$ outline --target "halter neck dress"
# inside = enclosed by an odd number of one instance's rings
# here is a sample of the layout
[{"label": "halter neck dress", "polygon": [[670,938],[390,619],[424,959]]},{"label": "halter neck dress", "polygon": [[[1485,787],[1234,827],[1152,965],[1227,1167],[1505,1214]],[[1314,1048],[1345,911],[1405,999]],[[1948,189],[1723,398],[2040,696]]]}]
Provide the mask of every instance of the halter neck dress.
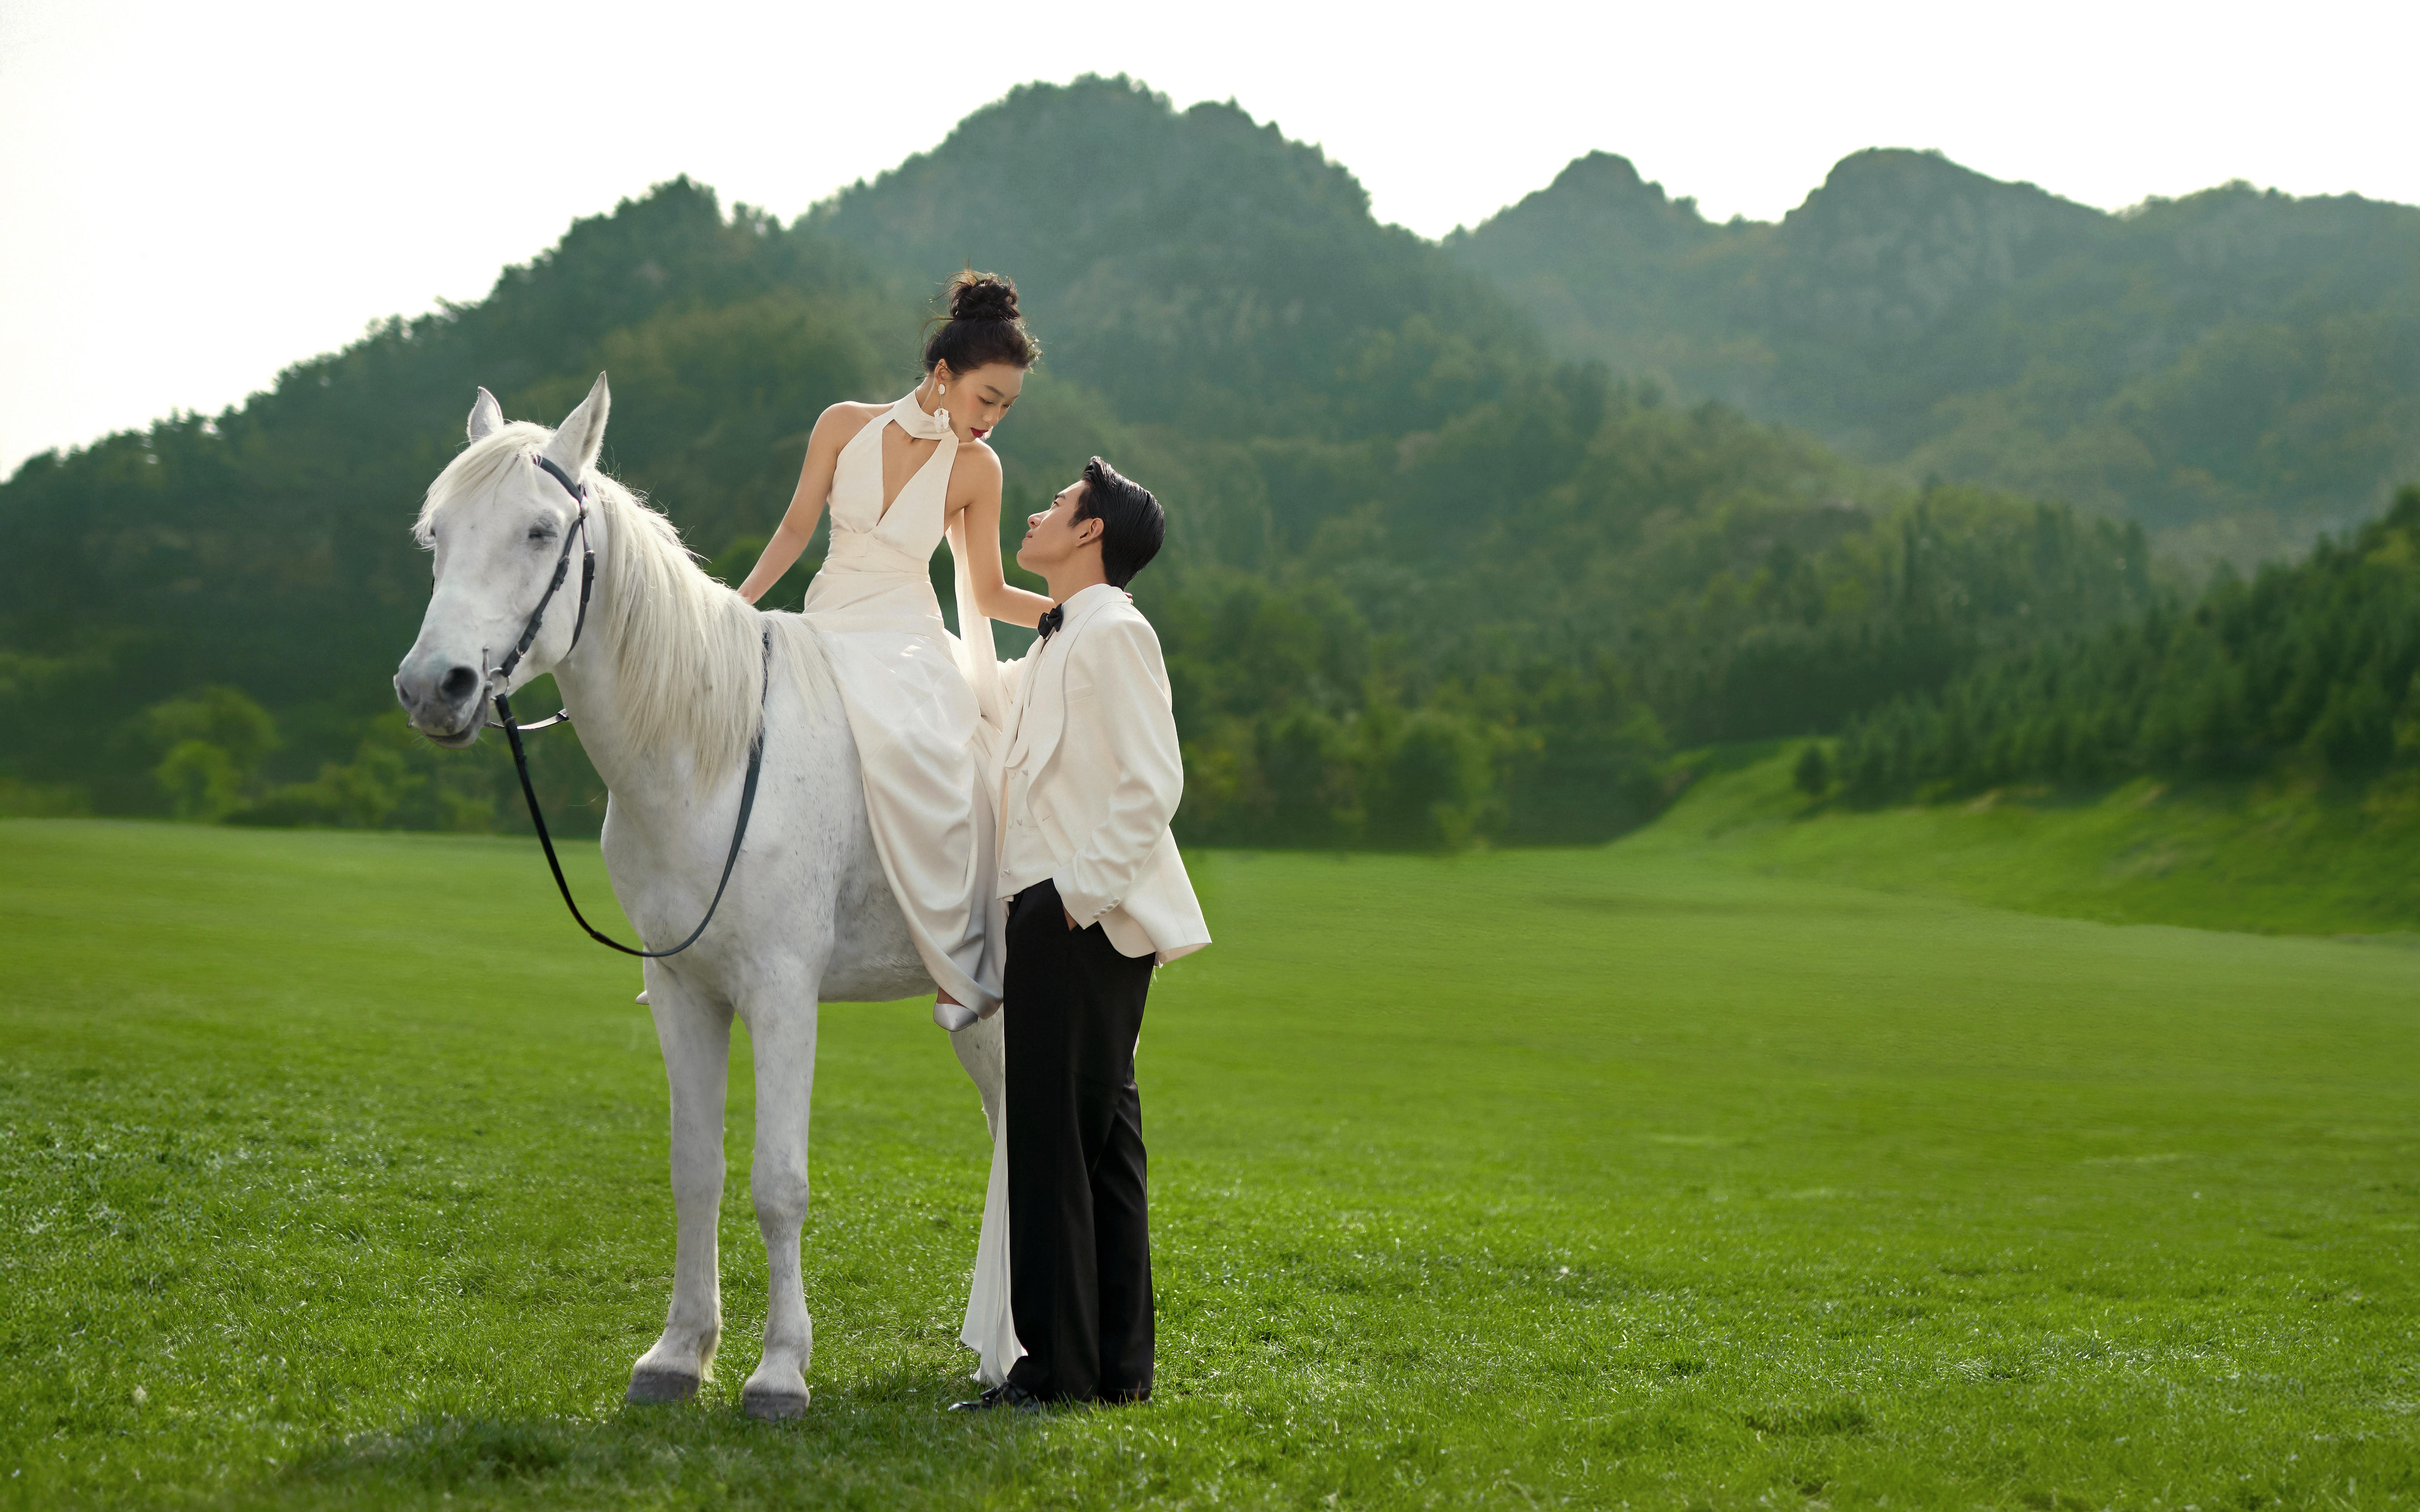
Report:
[{"label": "halter neck dress", "polygon": [[[963,519],[949,529],[960,636],[948,634],[931,584],[928,563],[944,533],[947,487],[957,444],[946,409],[927,414],[910,393],[854,436],[838,457],[830,501],[830,548],[806,595],[802,614],[821,635],[859,752],[871,826],[880,859],[924,965],[955,1000],[988,1017],[1001,1004],[1004,910],[995,898],[998,792],[1005,697],[990,625],[974,607]],[[1023,1350],[1016,1338],[1010,1305],[1004,1112],[992,1128],[994,1148],[984,1217],[961,1341],[979,1354],[977,1380],[997,1386]],[[939,442],[886,510],[882,501],[884,433],[894,424],[911,437]]]},{"label": "halter neck dress", "polygon": [[[828,554],[805,598],[802,616],[821,634],[859,753],[872,830],[883,870],[906,917],[917,951],[936,983],[957,1001],[987,1016],[1001,1002],[1001,961],[989,915],[996,831],[987,770],[995,765],[1001,694],[990,623],[974,610],[962,528],[951,531],[962,638],[947,632],[927,567],[944,533],[947,488],[957,443],[946,410],[927,414],[910,393],[857,432],[838,457],[830,501],[830,534]],[[894,424],[909,436],[939,443],[885,509],[883,500],[882,436]]]}]

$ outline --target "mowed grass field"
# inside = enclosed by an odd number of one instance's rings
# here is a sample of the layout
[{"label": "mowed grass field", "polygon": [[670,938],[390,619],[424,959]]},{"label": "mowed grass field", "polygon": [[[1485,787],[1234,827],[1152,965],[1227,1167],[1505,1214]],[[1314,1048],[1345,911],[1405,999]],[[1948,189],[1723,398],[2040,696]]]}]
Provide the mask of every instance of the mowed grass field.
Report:
[{"label": "mowed grass field", "polygon": [[2311,780],[2172,785],[2147,778],[2086,795],[2005,789],[1944,803],[1860,810],[1836,795],[1818,804],[1797,790],[1792,772],[1804,743],[1775,743],[1694,752],[1685,762],[1703,775],[1658,824],[1623,842],[1625,855],[1675,856],[1776,875],[1958,898],[1978,903],[2113,923],[2169,923],[2252,932],[2364,935],[2420,945],[2420,822],[2408,789],[2386,804],[2324,793]]},{"label": "mowed grass field", "polygon": [[2420,950],[2076,921],[1760,874],[1651,834],[1610,849],[1423,858],[1200,854],[1191,858],[1220,944],[1161,974],[1141,1043],[1161,1312],[1158,1396],[1148,1407],[966,1422],[944,1414],[971,1361],[955,1344],[987,1152],[974,1096],[920,1003],[825,1010],[806,1266],[818,1342],[805,1422],[765,1427],[737,1412],[762,1314],[763,1257],[745,1198],[751,1107],[744,1041],[736,1059],[723,1256],[727,1332],[717,1380],[691,1408],[625,1410],[627,1368],[660,1325],[673,1252],[662,1074],[632,967],[573,933],[532,850],[509,841],[54,822],[0,823],[0,1501],[26,1506],[826,1506],[2388,1507],[2420,1502]]}]

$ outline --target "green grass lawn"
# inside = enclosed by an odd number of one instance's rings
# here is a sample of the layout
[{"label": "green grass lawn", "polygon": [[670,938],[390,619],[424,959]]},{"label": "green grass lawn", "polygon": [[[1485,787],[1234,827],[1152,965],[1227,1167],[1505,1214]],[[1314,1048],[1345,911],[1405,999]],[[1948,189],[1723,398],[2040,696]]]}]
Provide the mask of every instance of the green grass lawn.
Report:
[{"label": "green grass lawn", "polygon": [[1702,751],[1683,762],[1702,775],[1661,822],[1627,841],[1624,849],[1781,875],[1963,898],[1971,902],[2117,923],[2159,922],[2265,933],[2386,935],[2420,945],[2420,818],[2409,790],[2374,793],[2366,803],[2326,794],[2313,781],[2173,785],[2147,779],[2086,795],[1995,792],[1953,802],[1860,812],[1835,799],[1817,804],[1794,789],[1792,771],[1802,743],[1773,744]]},{"label": "green grass lawn", "polygon": [[763,1255],[745,1204],[749,1077],[735,1065],[721,1368],[693,1408],[625,1410],[627,1368],[660,1326],[672,1255],[662,1074],[631,966],[574,934],[533,851],[510,841],[27,821],[0,825],[0,1500],[13,1504],[924,1506],[2332,1507],[2420,1505],[2420,950],[2071,920],[1785,876],[1669,828],[1604,850],[1385,858],[1201,854],[1192,858],[1220,944],[1161,975],[1141,1047],[1161,1301],[1158,1398],[1147,1407],[968,1423],[943,1415],[971,1361],[954,1342],[979,1214],[985,1149],[974,1096],[919,1003],[826,1011],[807,1277],[818,1344],[804,1423],[764,1427],[737,1411],[762,1315]]}]

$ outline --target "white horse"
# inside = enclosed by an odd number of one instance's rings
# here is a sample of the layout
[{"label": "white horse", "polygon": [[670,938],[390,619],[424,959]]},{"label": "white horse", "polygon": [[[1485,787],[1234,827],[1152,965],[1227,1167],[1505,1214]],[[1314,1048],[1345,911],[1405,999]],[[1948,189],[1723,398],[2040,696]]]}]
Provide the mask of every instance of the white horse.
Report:
[{"label": "white horse", "polygon": [[[418,637],[395,680],[413,727],[440,746],[466,748],[479,737],[490,696],[552,671],[586,751],[611,791],[601,844],[616,899],[644,941],[654,949],[678,945],[706,913],[725,862],[760,709],[765,744],[760,791],[728,892],[706,933],[685,952],[644,963],[645,988],[671,1084],[671,1173],[678,1222],[674,1290],[664,1332],[632,1368],[630,1402],[688,1400],[710,1367],[721,1328],[717,1242],[729,1033],[735,1012],[748,1025],[755,1056],[758,1109],[751,1189],[768,1257],[768,1303],[762,1358],[743,1387],[743,1409],[761,1419],[803,1413],[813,1333],[801,1288],[800,1231],[809,1198],[808,1134],[819,1000],[889,1000],[934,991],[877,859],[850,731],[817,635],[795,614],[759,612],[696,567],[669,520],[597,468],[610,401],[603,375],[558,430],[506,421],[484,388],[468,417],[469,445],[430,486],[415,533],[434,553],[434,591]],[[491,675],[521,636],[582,513],[597,561],[594,595],[575,648],[581,563],[547,609],[540,633],[500,688]],[[998,1017],[954,1035],[954,1047],[996,1120],[1002,1085]]]}]

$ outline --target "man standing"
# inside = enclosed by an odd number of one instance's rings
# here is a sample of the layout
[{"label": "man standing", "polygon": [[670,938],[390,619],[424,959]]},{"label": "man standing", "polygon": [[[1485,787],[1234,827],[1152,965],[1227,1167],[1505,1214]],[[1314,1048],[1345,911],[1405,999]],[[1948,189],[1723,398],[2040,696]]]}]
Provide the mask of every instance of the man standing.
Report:
[{"label": "man standing", "polygon": [[1011,1314],[1023,1353],[1002,1384],[959,1409],[1027,1408],[1060,1400],[1135,1401],[1149,1396],[1155,1358],[1145,1158],[1133,1060],[1153,967],[1209,944],[1206,926],[1168,825],[1182,793],[1182,761],[1157,636],[1122,589],[1159,549],[1165,520],[1156,498],[1095,456],[1047,510],[1032,516],[1016,561],[1046,579],[1052,603],[1033,651],[1021,663],[1004,764],[1000,892],[1008,902],[1004,1007]]}]

